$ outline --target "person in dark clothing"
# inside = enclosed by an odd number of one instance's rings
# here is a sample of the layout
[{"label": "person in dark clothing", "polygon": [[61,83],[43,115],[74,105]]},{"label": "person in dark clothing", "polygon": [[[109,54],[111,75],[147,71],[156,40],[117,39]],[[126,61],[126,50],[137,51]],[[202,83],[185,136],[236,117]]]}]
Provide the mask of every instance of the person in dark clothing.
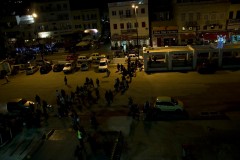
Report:
[{"label": "person in dark clothing", "polygon": [[92,78],[90,78],[89,83],[90,86],[93,87],[94,87],[94,84]]},{"label": "person in dark clothing", "polygon": [[117,67],[117,72],[121,71],[120,70],[120,64],[118,62]]},{"label": "person in dark clothing", "polygon": [[101,86],[99,84],[99,79],[97,77],[96,82],[97,87]]},{"label": "person in dark clothing", "polygon": [[123,72],[124,67],[121,63],[120,68],[121,72]]},{"label": "person in dark clothing", "polygon": [[85,80],[86,85],[88,85],[90,80],[87,76],[86,78],[86,82]]},{"label": "person in dark clothing", "polygon": [[110,105],[109,92],[107,90],[105,93],[105,98],[108,104],[109,105]]},{"label": "person in dark clothing", "polygon": [[66,93],[64,89],[61,89],[61,95],[64,99],[66,97]]},{"label": "person in dark clothing", "polygon": [[47,107],[47,103],[44,99],[42,102],[43,115],[47,121],[48,118]]},{"label": "person in dark clothing", "polygon": [[77,157],[78,160],[82,160],[83,158],[83,152],[82,154],[83,148],[81,146],[77,145],[74,153],[74,156]]},{"label": "person in dark clothing", "polygon": [[99,90],[100,89],[96,88],[95,91],[97,99],[97,101],[100,97]]},{"label": "person in dark clothing", "polygon": [[66,86],[67,84],[67,77],[65,75],[64,80]]},{"label": "person in dark clothing", "polygon": [[41,106],[41,99],[39,95],[36,95],[35,98],[35,100],[37,104],[37,106]]},{"label": "person in dark clothing", "polygon": [[109,100],[111,102],[113,102],[113,93],[110,89],[108,92]]}]

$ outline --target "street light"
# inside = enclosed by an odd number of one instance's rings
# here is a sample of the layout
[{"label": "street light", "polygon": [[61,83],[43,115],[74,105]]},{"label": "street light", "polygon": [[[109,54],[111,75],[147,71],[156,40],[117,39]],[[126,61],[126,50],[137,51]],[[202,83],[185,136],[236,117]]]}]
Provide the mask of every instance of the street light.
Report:
[{"label": "street light", "polygon": [[135,13],[134,11],[135,14],[136,24],[135,24],[137,36],[137,52],[139,57],[139,49],[138,36],[138,25],[137,16],[137,12],[138,6],[133,4],[132,7],[133,8],[134,8]]}]

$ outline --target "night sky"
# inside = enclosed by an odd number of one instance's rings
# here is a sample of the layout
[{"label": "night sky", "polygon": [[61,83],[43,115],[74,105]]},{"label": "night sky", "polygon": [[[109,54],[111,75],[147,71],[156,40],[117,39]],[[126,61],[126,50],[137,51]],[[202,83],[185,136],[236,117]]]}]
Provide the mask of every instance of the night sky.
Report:
[{"label": "night sky", "polygon": [[[22,2],[22,4],[15,5],[14,2],[19,0],[2,0],[1,2],[0,9],[2,14],[0,15],[9,15],[9,13],[13,13],[14,10],[16,15],[17,14],[22,15],[26,14],[26,8],[30,8],[31,1],[32,2],[38,1],[42,2],[45,1],[49,2],[49,0],[21,0]],[[99,8],[105,10],[109,9],[108,8],[108,3],[115,2],[132,1],[130,0],[85,0],[87,1],[81,0],[70,0],[70,3],[71,9],[75,10],[80,9]],[[157,6],[161,6],[158,4],[166,2],[168,3],[172,1],[170,0],[149,0],[149,5],[151,8],[155,8]],[[234,3],[240,3],[240,0],[231,0],[233,4]],[[8,2],[10,1],[11,3]],[[155,4],[150,4],[153,3]]]}]

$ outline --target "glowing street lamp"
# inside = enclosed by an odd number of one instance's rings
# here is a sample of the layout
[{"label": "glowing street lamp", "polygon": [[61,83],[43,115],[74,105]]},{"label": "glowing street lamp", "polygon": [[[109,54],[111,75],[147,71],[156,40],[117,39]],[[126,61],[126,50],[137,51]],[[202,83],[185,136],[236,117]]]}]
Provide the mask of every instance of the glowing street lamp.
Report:
[{"label": "glowing street lamp", "polygon": [[39,16],[35,13],[34,13],[31,15],[35,18],[37,18]]},{"label": "glowing street lamp", "polygon": [[135,24],[137,36],[137,47],[138,57],[139,55],[139,49],[138,36],[138,25],[137,16],[137,12],[138,6],[133,4],[132,7],[133,8],[134,8],[135,13],[134,11],[135,14],[136,24]]}]

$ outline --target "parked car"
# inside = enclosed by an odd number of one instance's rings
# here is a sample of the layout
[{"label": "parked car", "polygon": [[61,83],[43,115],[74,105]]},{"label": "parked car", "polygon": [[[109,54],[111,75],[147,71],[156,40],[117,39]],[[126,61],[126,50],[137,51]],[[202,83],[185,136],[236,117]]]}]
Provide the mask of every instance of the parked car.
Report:
[{"label": "parked car", "polygon": [[70,73],[74,71],[75,71],[75,70],[77,66],[76,61],[71,61],[73,62],[69,62],[65,63],[63,70],[64,73],[67,74],[65,73]]},{"label": "parked car", "polygon": [[54,64],[53,67],[53,72],[59,72],[63,71],[64,65],[65,64]]},{"label": "parked car", "polygon": [[100,60],[98,68],[99,72],[104,71],[106,71],[108,68],[108,60],[105,58],[104,58],[100,59]]},{"label": "parked car", "polygon": [[82,70],[80,71],[85,71],[89,70],[89,67],[87,63],[82,63],[80,69]]},{"label": "parked car", "polygon": [[89,60],[87,56],[78,56],[78,60],[77,58],[78,63],[80,63],[87,62],[88,64]]},{"label": "parked car", "polygon": [[92,53],[89,59],[89,61],[94,62],[98,62],[99,60],[99,58],[100,54],[98,53]]},{"label": "parked car", "polygon": [[47,60],[41,60],[43,59],[39,60],[35,60],[35,65],[40,66],[41,66],[47,63],[52,64],[52,62]]},{"label": "parked car", "polygon": [[129,61],[143,60],[143,57],[142,56],[138,56],[135,54],[130,54],[127,56],[125,56],[126,61],[128,61],[129,58],[131,60]]},{"label": "parked car", "polygon": [[7,103],[7,108],[8,112],[13,113],[29,113],[34,112],[35,108],[35,103],[32,101],[27,100],[23,98],[17,98],[12,100],[8,102]]},{"label": "parked car", "polygon": [[158,109],[158,111],[165,111],[178,112],[182,112],[184,109],[183,102],[179,100],[172,97],[166,96],[160,96],[158,97],[157,97],[155,102],[154,104],[154,108]]},{"label": "parked car", "polygon": [[67,55],[66,60],[66,61],[77,60],[78,56],[75,54],[69,54],[71,55]]},{"label": "parked car", "polygon": [[26,75],[30,75],[33,74],[39,70],[39,67],[37,66],[29,66],[26,70]]},{"label": "parked car", "polygon": [[40,72],[41,74],[45,74],[49,73],[52,69],[52,68],[51,64],[48,63],[44,64],[44,65],[40,67]]}]

